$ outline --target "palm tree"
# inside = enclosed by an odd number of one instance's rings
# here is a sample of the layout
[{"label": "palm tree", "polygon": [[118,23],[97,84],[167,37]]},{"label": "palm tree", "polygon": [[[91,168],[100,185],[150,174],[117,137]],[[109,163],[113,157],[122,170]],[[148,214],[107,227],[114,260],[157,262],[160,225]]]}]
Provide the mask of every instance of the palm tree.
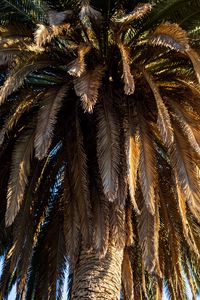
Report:
[{"label": "palm tree", "polygon": [[189,282],[194,300],[200,288],[200,188],[199,184],[200,170],[199,160],[200,156],[200,59],[198,54],[200,27],[200,1],[162,0],[140,4],[136,0],[110,1],[69,0],[65,1],[17,0],[2,0],[0,11],[0,79],[1,83],[0,98],[0,202],[0,255],[5,258],[0,284],[1,299],[6,299],[13,285],[17,285],[16,299],[61,299],[66,267],[69,264],[69,293],[71,299],[119,299],[121,290],[123,299],[161,299],[164,285],[171,299],[186,299],[186,279]]}]

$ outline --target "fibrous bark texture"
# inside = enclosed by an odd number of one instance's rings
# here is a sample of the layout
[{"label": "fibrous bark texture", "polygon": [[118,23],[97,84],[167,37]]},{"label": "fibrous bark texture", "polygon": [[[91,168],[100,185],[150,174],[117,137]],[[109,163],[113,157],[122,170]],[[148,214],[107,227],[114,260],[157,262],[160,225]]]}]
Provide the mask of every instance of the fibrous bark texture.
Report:
[{"label": "fibrous bark texture", "polygon": [[81,252],[80,259],[76,267],[74,274],[74,278],[72,290],[72,300],[98,299],[120,300],[121,276],[121,268],[123,256],[123,250],[119,250],[114,247],[109,247],[109,250],[104,258],[99,258],[99,255],[95,251],[90,252],[84,251]]}]

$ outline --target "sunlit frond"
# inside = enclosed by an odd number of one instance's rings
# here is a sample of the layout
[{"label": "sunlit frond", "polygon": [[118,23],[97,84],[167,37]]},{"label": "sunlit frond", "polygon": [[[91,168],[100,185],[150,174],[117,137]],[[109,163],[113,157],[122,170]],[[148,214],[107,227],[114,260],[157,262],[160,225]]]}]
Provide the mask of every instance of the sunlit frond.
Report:
[{"label": "sunlit frond", "polygon": [[122,58],[123,66],[123,71],[124,87],[124,91],[126,95],[130,95],[134,93],[135,89],[135,85],[133,76],[131,73],[130,65],[130,61],[129,57],[128,48],[120,42],[119,44],[118,42],[118,46],[120,50]]},{"label": "sunlit frond", "polygon": [[149,3],[145,3],[147,4],[139,4],[135,7],[133,11],[129,13],[128,14],[121,17],[118,17],[114,18],[114,21],[118,23],[122,23],[123,25],[131,22],[142,17],[147,14],[147,13],[151,11],[152,7],[153,6]]},{"label": "sunlit frond", "polygon": [[155,158],[153,146],[152,141],[149,135],[148,129],[145,127],[147,126],[144,121],[144,120],[139,121],[141,122],[139,133],[139,145],[140,151],[139,172],[139,180],[144,199],[146,207],[149,213],[153,215],[155,214],[155,195],[156,175]]},{"label": "sunlit frond", "polygon": [[30,160],[32,156],[33,148],[33,144],[34,134],[33,129],[25,133],[21,136],[16,144],[14,152],[12,158],[12,167],[8,187],[7,200],[6,223],[7,226],[10,226],[13,222],[19,210],[22,203],[26,186],[28,182],[28,178],[30,171]]}]

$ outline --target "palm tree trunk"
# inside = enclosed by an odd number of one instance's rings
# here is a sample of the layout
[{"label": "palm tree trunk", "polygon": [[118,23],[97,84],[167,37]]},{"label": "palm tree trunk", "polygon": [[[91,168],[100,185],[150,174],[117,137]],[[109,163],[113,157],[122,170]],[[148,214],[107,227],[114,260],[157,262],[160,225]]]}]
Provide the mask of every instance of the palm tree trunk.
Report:
[{"label": "palm tree trunk", "polygon": [[121,276],[121,268],[123,256],[123,250],[119,250],[112,246],[109,249],[105,257],[100,259],[99,256],[95,251],[89,253],[85,251],[82,251],[80,258],[74,273],[74,277],[72,291],[72,300],[98,299],[120,300]]}]

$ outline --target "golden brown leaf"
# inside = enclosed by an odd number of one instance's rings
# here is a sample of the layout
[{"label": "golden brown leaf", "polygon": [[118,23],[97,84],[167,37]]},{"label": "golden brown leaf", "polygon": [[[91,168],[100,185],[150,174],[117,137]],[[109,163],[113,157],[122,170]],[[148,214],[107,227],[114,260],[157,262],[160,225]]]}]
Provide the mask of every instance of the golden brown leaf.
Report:
[{"label": "golden brown leaf", "polygon": [[88,71],[80,76],[80,77],[74,80],[74,88],[76,93],[81,99],[84,110],[90,113],[92,112],[95,104],[96,104],[98,97],[98,92],[101,85],[101,81],[103,76],[104,69],[103,67],[99,65],[94,70],[90,71]]},{"label": "golden brown leaf", "polygon": [[78,57],[76,59],[69,63],[68,68],[68,73],[73,76],[80,77],[84,72],[86,67],[85,62],[85,57],[90,50],[90,46],[86,45],[80,45],[78,49]]},{"label": "golden brown leaf", "polygon": [[16,144],[13,154],[12,159],[12,167],[8,185],[7,199],[6,222],[6,226],[10,226],[13,222],[19,210],[22,203],[26,186],[28,182],[28,178],[30,171],[30,162],[33,150],[33,144],[34,134],[33,130],[29,130],[22,136],[20,138]]},{"label": "golden brown leaf", "polygon": [[119,169],[120,159],[120,146],[119,125],[116,112],[110,107],[108,103],[109,99],[105,98],[102,104],[98,106],[97,119],[97,126],[98,130],[97,137],[97,149],[98,163],[101,177],[103,185],[104,192],[106,196],[111,202],[115,200],[117,196],[118,184]]},{"label": "golden brown leaf", "polygon": [[141,246],[142,251],[142,255],[145,269],[149,272],[152,273],[152,272],[157,273],[160,277],[160,271],[158,263],[159,261],[158,255],[159,229],[159,215],[158,208],[157,206],[154,215],[151,214],[148,209],[143,199],[141,211],[141,215],[139,217],[138,215],[139,227],[139,242]]},{"label": "golden brown leaf", "polygon": [[133,299],[133,286],[134,282],[133,277],[133,273],[131,264],[128,252],[125,248],[123,259],[122,266],[122,282],[123,288],[125,295],[125,299]]},{"label": "golden brown leaf", "polygon": [[195,71],[198,82],[200,85],[200,58],[196,51],[193,49],[190,48],[190,46],[187,50],[186,48],[186,53],[187,53],[193,65],[193,67]]},{"label": "golden brown leaf", "polygon": [[62,104],[62,102],[67,92],[67,85],[63,85],[59,90],[53,89],[49,90],[44,101],[44,103],[40,110],[38,114],[38,118],[36,130],[34,143],[35,151],[35,156],[40,160],[44,158],[47,154],[52,141],[53,131],[57,120],[57,116]]},{"label": "golden brown leaf", "polygon": [[143,196],[145,201],[145,205],[150,214],[155,214],[155,195],[156,173],[156,168],[154,151],[152,141],[150,137],[144,120],[141,120],[140,128],[139,133],[140,158],[139,163],[139,180]]},{"label": "golden brown leaf", "polygon": [[135,89],[135,85],[133,76],[131,73],[130,64],[130,60],[129,55],[128,48],[120,42],[118,44],[119,49],[121,53],[123,65],[123,71],[124,87],[124,91],[126,95],[130,95],[134,93]]},{"label": "golden brown leaf", "polygon": [[40,47],[44,46],[47,42],[50,42],[53,36],[52,37],[52,32],[50,32],[49,28],[46,26],[42,24],[37,24],[37,28],[35,32],[34,33],[34,39],[37,46]]},{"label": "golden brown leaf", "polygon": [[196,120],[195,119],[191,119],[191,113],[188,112],[188,115],[187,113],[183,108],[174,101],[173,102],[168,100],[174,113],[173,115],[174,119],[178,122],[184,134],[187,138],[191,146],[198,155],[200,156],[200,140],[196,139],[197,137],[197,135],[194,126],[196,122]]},{"label": "golden brown leaf", "polygon": [[179,131],[177,127],[176,128],[174,124],[175,141],[170,148],[170,157],[172,165],[174,171],[177,176],[181,188],[186,198],[189,207],[197,220],[200,220],[200,191],[199,182],[197,177],[197,173],[194,161],[190,151],[190,147],[188,147],[188,143]]},{"label": "golden brown leaf", "polygon": [[140,212],[137,205],[135,197],[135,194],[137,186],[137,182],[139,162],[140,154],[139,140],[138,132],[133,135],[133,134],[129,136],[128,156],[128,177],[130,196],[131,200],[134,210],[138,213],[136,214],[140,214]]},{"label": "golden brown leaf", "polygon": [[174,23],[167,22],[160,24],[152,34],[148,37],[146,41],[151,44],[157,46],[163,46],[178,51],[184,51],[189,47],[187,34],[179,25],[175,23]]},{"label": "golden brown leaf", "polygon": [[149,12],[151,11],[152,7],[153,6],[149,3],[144,3],[146,4],[139,4],[135,7],[133,11],[121,17],[115,18],[114,19],[115,22],[125,24],[132,22],[133,20],[137,20],[137,19],[141,18]]},{"label": "golden brown leaf", "polygon": [[172,144],[174,139],[173,130],[171,123],[170,118],[167,107],[166,106],[161,96],[158,88],[152,77],[147,71],[143,69],[142,71],[144,76],[148,83],[154,95],[156,102],[158,110],[158,117],[157,122],[161,135],[162,138],[165,144],[168,146]]}]

